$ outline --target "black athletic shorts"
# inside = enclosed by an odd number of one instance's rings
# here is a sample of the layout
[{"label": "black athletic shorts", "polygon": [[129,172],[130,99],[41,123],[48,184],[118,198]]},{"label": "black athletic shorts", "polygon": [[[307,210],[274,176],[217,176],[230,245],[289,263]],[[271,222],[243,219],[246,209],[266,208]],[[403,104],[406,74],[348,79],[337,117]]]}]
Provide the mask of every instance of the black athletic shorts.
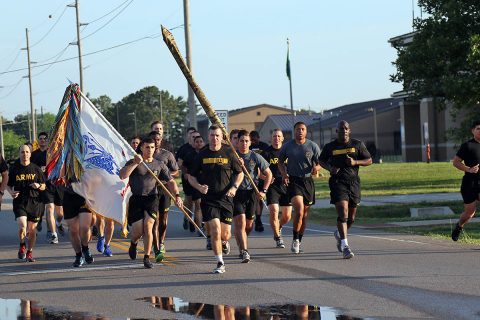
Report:
[{"label": "black athletic shorts", "polygon": [[83,197],[77,194],[66,191],[63,197],[63,205],[64,219],[66,220],[71,219],[77,217],[79,213],[86,212],[90,212],[90,210],[86,207],[85,200]]},{"label": "black athletic shorts", "polygon": [[267,205],[274,204],[278,204],[281,206],[291,206],[291,203],[289,197],[288,198],[287,187],[283,184],[271,184],[268,189],[267,192],[266,196],[267,200]]},{"label": "black athletic shorts", "polygon": [[171,205],[171,199],[169,195],[162,189],[164,188],[159,187],[158,201],[159,201],[158,211],[160,214],[164,213],[168,213],[169,209]]},{"label": "black athletic shorts", "polygon": [[464,176],[462,180],[461,188],[460,190],[463,200],[464,204],[469,204],[474,202],[475,201],[479,200],[480,188],[480,184],[478,179],[473,178],[469,176]]},{"label": "black athletic shorts", "polygon": [[196,189],[192,186],[191,185],[186,178],[182,175],[181,179],[183,191],[186,196],[191,196],[192,194]]},{"label": "black athletic shorts", "polygon": [[330,177],[329,181],[330,195],[331,200],[330,201],[331,204],[334,204],[340,201],[348,201],[348,207],[353,208],[357,207],[361,200],[360,181],[359,179],[345,180],[334,177]]},{"label": "black athletic shorts", "polygon": [[144,196],[140,196],[132,195],[129,200],[128,215],[128,225],[132,226],[131,225],[136,222],[144,219],[145,215],[145,211],[154,221],[158,216],[158,210],[159,206],[158,195],[156,194],[154,195]]},{"label": "black athletic shorts", "polygon": [[251,220],[255,218],[255,214],[258,204],[259,200],[254,190],[237,190],[236,194],[233,200],[234,208],[233,217],[237,216],[241,214],[245,214],[247,220]]},{"label": "black athletic shorts", "polygon": [[15,219],[16,219],[22,216],[26,216],[28,221],[38,223],[40,220],[45,207],[42,201],[41,197],[35,198],[27,197],[29,198],[22,198],[18,197],[13,200],[13,210],[15,215]]},{"label": "black athletic shorts", "polygon": [[192,187],[193,189],[193,191],[191,195],[193,201],[195,201],[201,199],[202,195],[201,192],[196,189]]},{"label": "black athletic shorts", "polygon": [[201,204],[202,216],[204,223],[216,218],[219,219],[222,223],[226,224],[231,225],[232,221],[233,213],[233,199],[225,196],[221,196],[203,195],[202,197]]},{"label": "black athletic shorts", "polygon": [[288,196],[290,200],[295,196],[302,196],[303,198],[304,205],[309,206],[315,204],[315,190],[313,178],[309,177],[297,177],[289,176],[289,184],[287,188]]},{"label": "black athletic shorts", "polygon": [[42,199],[44,204],[54,203],[54,205],[59,206],[63,206],[64,187],[52,184],[49,180],[46,183],[46,190],[41,193],[42,195]]}]

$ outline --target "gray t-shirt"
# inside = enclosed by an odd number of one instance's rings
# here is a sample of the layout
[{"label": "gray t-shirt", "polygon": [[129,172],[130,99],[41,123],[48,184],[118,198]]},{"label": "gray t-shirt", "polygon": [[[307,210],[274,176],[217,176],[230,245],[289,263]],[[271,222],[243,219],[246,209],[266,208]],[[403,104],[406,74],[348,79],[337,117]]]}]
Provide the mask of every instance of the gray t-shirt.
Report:
[{"label": "gray t-shirt", "polygon": [[[145,196],[149,195],[158,194],[157,187],[156,189],[157,182],[154,177],[150,174],[141,162],[132,172],[129,178],[129,184],[133,195],[140,196]],[[167,167],[162,163],[154,158],[151,163],[144,162],[153,173],[161,180],[166,181],[170,181],[172,178]],[[124,165],[127,166],[133,163],[133,160],[130,160]]]},{"label": "gray t-shirt", "polygon": [[154,158],[166,165],[170,172],[174,171],[178,171],[179,169],[178,165],[172,152],[162,148],[160,148],[159,151],[154,154]]},{"label": "gray t-shirt", "polygon": [[[250,175],[256,184],[258,185],[258,168],[263,172],[269,167],[269,163],[260,155],[250,150],[247,154],[242,154],[238,153],[240,157],[244,160],[244,164]],[[254,189],[249,179],[245,176],[241,183],[239,187],[240,190],[249,190]]]},{"label": "gray t-shirt", "polygon": [[307,139],[304,144],[297,144],[295,140],[291,140],[284,144],[281,149],[279,154],[279,158],[280,162],[284,162],[287,158],[288,160],[286,165],[289,176],[300,177],[311,177],[311,171],[314,165],[319,164],[320,150],[319,146],[311,140]]}]

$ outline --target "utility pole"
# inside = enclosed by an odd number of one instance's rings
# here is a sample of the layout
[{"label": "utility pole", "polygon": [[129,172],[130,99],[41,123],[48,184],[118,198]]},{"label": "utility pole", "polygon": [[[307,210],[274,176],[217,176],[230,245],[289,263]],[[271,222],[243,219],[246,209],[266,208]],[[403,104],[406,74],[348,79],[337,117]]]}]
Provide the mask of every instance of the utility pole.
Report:
[{"label": "utility pole", "polygon": [[[186,55],[186,59],[187,67],[193,75],[192,66],[192,58],[191,47],[190,30],[189,7],[189,0],[184,0],[184,25],[185,35]],[[188,86],[188,98],[189,118],[190,126],[197,127],[196,107],[194,93],[189,84]]]},{"label": "utility pole", "polygon": [[82,50],[80,34],[80,26],[86,25],[88,24],[82,24],[80,23],[79,14],[79,1],[75,0],[75,4],[66,5],[69,7],[75,7],[76,9],[76,20],[77,38],[77,42],[73,42],[69,44],[78,46],[79,68],[80,86],[81,91],[85,93],[86,92],[84,87],[83,76],[83,71],[82,54]]},{"label": "utility pole", "polygon": [[33,144],[34,139],[35,139],[37,134],[36,127],[35,111],[33,101],[32,81],[31,68],[30,52],[29,47],[29,37],[28,28],[26,28],[26,42],[27,46],[26,48],[27,52],[28,70],[29,87],[30,95],[31,118],[32,123],[33,135],[32,137],[32,133],[29,129],[30,135],[30,140]]},{"label": "utility pole", "polygon": [[4,160],[5,158],[4,150],[4,146],[3,129],[3,117],[0,113],[0,133],[1,149],[1,155]]}]

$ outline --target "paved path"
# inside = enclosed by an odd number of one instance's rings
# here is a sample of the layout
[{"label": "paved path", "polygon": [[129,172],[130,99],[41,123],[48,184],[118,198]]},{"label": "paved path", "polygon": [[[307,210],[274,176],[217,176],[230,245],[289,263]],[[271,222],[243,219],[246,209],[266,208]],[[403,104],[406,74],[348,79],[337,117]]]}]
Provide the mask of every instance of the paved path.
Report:
[{"label": "paved path", "polygon": [[[433,193],[429,194],[420,194],[400,195],[380,196],[376,196],[362,197],[361,206],[375,206],[393,204],[413,203],[424,202],[452,201],[461,201],[462,199],[460,193]],[[311,208],[327,208],[332,206],[329,199],[316,199],[316,204]]]}]

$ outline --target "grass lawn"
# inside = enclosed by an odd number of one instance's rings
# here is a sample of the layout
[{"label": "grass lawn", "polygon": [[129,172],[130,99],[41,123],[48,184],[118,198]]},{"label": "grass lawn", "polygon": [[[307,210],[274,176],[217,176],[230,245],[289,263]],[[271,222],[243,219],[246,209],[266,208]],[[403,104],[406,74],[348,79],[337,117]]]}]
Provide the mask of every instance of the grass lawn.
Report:
[{"label": "grass lawn", "polygon": [[[442,192],[459,192],[463,172],[456,170],[450,162],[436,162],[431,164],[423,163],[393,163],[373,164],[370,166],[360,168],[360,175],[362,186],[362,196],[394,195],[399,194],[435,193]],[[329,192],[328,183],[329,173],[322,170],[323,176],[315,179],[316,195],[317,198],[325,198],[329,197]]]},{"label": "grass lawn", "polygon": [[[391,228],[391,230],[386,230],[392,232],[403,233],[423,235],[438,238],[451,239],[451,233],[453,226],[447,225],[438,225],[436,226],[408,227]],[[458,242],[462,243],[475,244],[480,244],[480,223],[470,223],[466,224],[462,233],[459,238]]]}]

